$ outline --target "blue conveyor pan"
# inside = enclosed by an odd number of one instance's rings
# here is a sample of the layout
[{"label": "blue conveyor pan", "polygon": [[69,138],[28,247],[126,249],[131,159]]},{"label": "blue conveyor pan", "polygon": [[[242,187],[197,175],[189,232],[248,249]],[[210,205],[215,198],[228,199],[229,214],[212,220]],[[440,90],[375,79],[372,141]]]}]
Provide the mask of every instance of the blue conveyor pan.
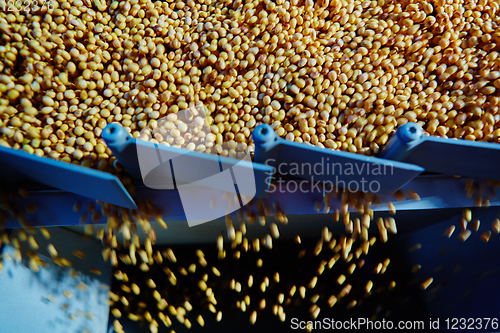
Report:
[{"label": "blue conveyor pan", "polygon": [[118,178],[108,173],[72,164],[54,160],[46,157],[41,157],[19,150],[0,146],[0,177],[6,182],[33,181],[61,190],[128,208],[133,209],[137,208],[134,201],[124,187]]},{"label": "blue conveyor pan", "polygon": [[132,138],[124,127],[117,123],[109,124],[104,130],[102,137],[117,159],[135,179],[141,179],[147,187],[163,190],[169,190],[195,186],[235,193],[252,197],[265,197],[273,171],[271,167],[261,164],[252,162],[249,154],[241,159],[230,158],[214,154],[208,154]]},{"label": "blue conveyor pan", "polygon": [[374,192],[385,194],[391,194],[400,188],[425,170],[416,165],[341,151],[321,148],[306,144],[289,141],[279,137],[268,124],[262,124],[257,126],[252,135],[255,143],[255,161],[271,166],[281,174],[289,175],[308,180],[321,182],[355,191]]},{"label": "blue conveyor pan", "polygon": [[500,174],[498,166],[500,162],[500,145],[497,143],[479,142],[457,139],[449,139],[424,135],[421,127],[414,123],[407,123],[398,129],[380,155],[381,158],[409,163],[423,167],[427,171],[436,173],[494,180],[500,180]]}]

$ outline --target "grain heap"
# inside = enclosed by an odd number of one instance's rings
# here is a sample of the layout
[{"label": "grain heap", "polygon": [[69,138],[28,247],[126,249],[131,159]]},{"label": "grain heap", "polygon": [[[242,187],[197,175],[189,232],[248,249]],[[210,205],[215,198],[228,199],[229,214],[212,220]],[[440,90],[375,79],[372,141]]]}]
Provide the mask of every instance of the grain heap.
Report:
[{"label": "grain heap", "polygon": [[[291,140],[368,155],[377,154],[397,127],[409,121],[422,125],[428,134],[471,140],[498,141],[500,130],[497,126],[500,82],[500,61],[498,57],[498,3],[494,1],[433,1],[429,2],[361,1],[235,1],[117,1],[94,5],[87,0],[51,1],[51,6],[21,12],[4,10],[0,14],[0,110],[1,144],[32,153],[113,172],[113,157],[101,138],[102,129],[110,122],[119,122],[135,136],[146,126],[155,127],[155,120],[198,103],[208,106],[208,116],[216,146],[225,141],[237,152],[254,147],[249,134],[258,123],[269,123],[280,136]],[[194,149],[207,152],[213,148],[201,141]],[[171,136],[172,144],[181,145],[184,138]]]},{"label": "grain heap", "polygon": [[[212,1],[143,1],[92,3],[87,0],[51,1],[52,7],[24,12],[4,10],[0,12],[0,145],[113,173],[120,169],[100,135],[108,123],[119,122],[136,138],[144,127],[157,127],[157,120],[197,104],[207,106],[212,135],[188,148],[200,151],[220,151],[223,156],[254,149],[250,134],[258,123],[269,123],[280,136],[289,140],[368,155],[376,155],[400,125],[416,121],[429,135],[497,142],[500,135],[498,107],[500,82],[498,3],[494,1],[432,1],[428,2],[364,1]],[[343,199],[342,211],[334,211],[334,220],[344,220],[346,234],[335,238],[327,228],[311,250],[299,249],[298,258],[311,253],[318,265],[291,286],[283,278],[285,274],[251,271],[237,281],[234,274],[205,259],[206,252],[196,251],[196,263],[178,263],[173,251],[153,249],[155,235],[149,219],[167,227],[152,207],[144,203],[135,214],[103,204],[101,213],[109,217],[107,228],[86,228],[104,242],[103,256],[115,266],[129,265],[143,272],[160,268],[168,278],[167,284],[195,281],[204,298],[204,303],[219,321],[222,314],[214,307],[229,288],[240,296],[235,304],[254,323],[265,308],[284,321],[287,306],[299,298],[308,304],[313,319],[324,309],[345,298],[343,305],[351,308],[378,288],[371,279],[353,287],[349,276],[358,273],[364,265],[363,257],[376,239],[368,236],[368,227],[374,218],[369,197],[357,202],[355,196]],[[170,327],[168,313],[187,327],[196,320],[202,327],[205,321],[200,314],[185,321],[193,305],[186,299],[167,300],[157,289],[172,290],[151,279],[138,281],[117,268],[115,276],[123,293],[111,295],[114,316],[148,321],[152,332],[158,331],[159,321]],[[229,222],[231,249],[218,239],[218,260],[245,258],[247,252],[270,251],[279,233],[277,223],[263,239],[245,239],[243,223],[237,231]],[[1,235],[1,242],[19,248],[22,241],[37,249],[29,235],[37,231],[27,224],[25,212],[11,210],[10,203],[2,201],[3,209],[24,224],[26,231],[19,239]],[[397,231],[394,219],[376,219],[382,242]],[[257,287],[264,292],[272,284],[276,293],[270,298],[259,297],[251,302],[240,292]],[[170,144],[182,146],[190,132],[172,133],[164,139]],[[132,302],[134,295],[153,299],[157,312],[152,315],[147,303]],[[369,268],[378,275],[384,273],[391,260],[385,259]],[[57,264],[71,265],[53,246],[48,249]],[[324,286],[326,267],[330,270],[337,261],[343,265]],[[42,260],[33,254],[28,263],[35,272]],[[360,218],[348,215],[347,206],[359,210]],[[85,217],[96,214],[96,206],[86,208]],[[276,220],[286,224],[284,212],[276,212]],[[148,237],[142,243],[137,233],[138,226]],[[219,277],[230,281],[216,291]],[[395,281],[384,281],[384,288],[394,289]],[[263,216],[244,217],[248,224],[256,217],[264,224]],[[267,264],[260,257],[255,262],[258,268]],[[433,281],[430,277],[421,287],[428,288]],[[228,151],[221,148],[223,141],[229,145]],[[497,220],[492,229],[498,234]],[[332,292],[330,281],[337,281]]]}]

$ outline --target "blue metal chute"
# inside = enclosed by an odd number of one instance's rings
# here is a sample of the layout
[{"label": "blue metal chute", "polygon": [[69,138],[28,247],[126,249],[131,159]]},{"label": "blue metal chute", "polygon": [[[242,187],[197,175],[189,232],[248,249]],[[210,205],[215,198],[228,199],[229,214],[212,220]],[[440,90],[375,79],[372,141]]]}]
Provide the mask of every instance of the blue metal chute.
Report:
[{"label": "blue metal chute", "polygon": [[[0,167],[3,180],[7,182],[30,181],[34,181],[58,189],[105,202],[132,209],[136,209],[137,207],[134,201],[117,177],[108,173],[44,157],[40,157],[23,151],[0,146]],[[6,173],[2,172],[6,169]]]},{"label": "blue metal chute", "polygon": [[478,142],[456,139],[449,139],[424,135],[422,129],[416,123],[407,123],[398,129],[387,145],[382,151],[380,157],[387,159],[414,164],[423,167],[426,171],[451,175],[456,175],[468,177],[496,180],[500,180],[500,174],[498,166],[500,162],[500,146],[496,143]]},{"label": "blue metal chute", "polygon": [[[146,186],[158,189],[178,189],[180,185],[185,186],[198,186],[216,189],[249,196],[266,197],[273,168],[257,163],[252,163],[249,156],[240,160],[232,158],[183,149],[132,138],[122,125],[115,123],[107,126],[103,132],[103,138],[117,159],[134,178],[143,180]],[[214,178],[220,173],[226,172],[231,186],[228,186],[228,182],[220,181]]]},{"label": "blue metal chute", "polygon": [[252,134],[255,144],[255,161],[271,166],[279,173],[316,182],[323,182],[327,184],[352,190],[359,190],[365,192],[375,192],[383,194],[391,194],[400,188],[425,170],[415,165],[340,151],[325,149],[306,144],[288,141],[278,137],[269,125],[263,124],[257,127]]}]

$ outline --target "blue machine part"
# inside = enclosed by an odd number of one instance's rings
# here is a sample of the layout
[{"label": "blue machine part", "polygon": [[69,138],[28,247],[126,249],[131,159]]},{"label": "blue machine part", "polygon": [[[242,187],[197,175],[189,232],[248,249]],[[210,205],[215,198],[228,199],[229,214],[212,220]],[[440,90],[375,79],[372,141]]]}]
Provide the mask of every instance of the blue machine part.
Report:
[{"label": "blue machine part", "polygon": [[266,124],[261,124],[253,131],[252,136],[255,143],[255,161],[264,164],[271,166],[279,173],[297,177],[312,181],[323,182],[334,186],[367,192],[377,192],[383,194],[391,194],[425,170],[421,167],[410,164],[398,162],[346,152],[320,148],[306,144],[288,141],[277,136],[272,127]]},{"label": "blue machine part", "polygon": [[41,157],[19,150],[0,146],[0,166],[2,179],[7,182],[14,182],[30,180],[58,189],[131,209],[137,209],[135,203],[118,178],[108,173],[64,162],[58,161],[45,157]]},{"label": "blue machine part", "polygon": [[[406,193],[412,190],[419,194],[420,200],[416,201],[408,197],[400,201],[396,201],[392,195],[379,195],[380,204],[373,204],[373,211],[388,211],[387,203],[391,201],[397,211],[426,210],[437,210],[453,208],[473,207],[477,205],[473,197],[468,197],[465,190],[465,180],[451,177],[447,178],[434,176],[428,176],[415,179],[400,189]],[[92,221],[92,217],[88,216],[86,220],[81,221],[82,213],[72,211],[75,203],[80,203],[84,207],[96,202],[91,199],[70,193],[51,191],[33,191],[28,198],[21,198],[15,203],[21,207],[26,207],[30,204],[36,204],[37,210],[27,216],[28,222],[34,226],[73,226],[91,223],[106,224],[106,217],[101,215],[97,221]],[[282,211],[286,212],[288,216],[297,215],[316,215],[317,220],[323,218],[331,220],[331,212],[341,208],[340,196],[333,194],[330,199],[330,214],[326,215],[325,193],[322,192],[322,187],[318,187],[304,180],[300,182],[284,182],[280,184],[272,184],[269,195],[266,201],[272,204],[278,204]],[[152,190],[143,186],[137,186],[135,196],[145,201],[150,201],[159,209],[159,213],[165,221],[177,221],[176,226],[185,225],[186,217],[179,192],[175,190]],[[199,201],[203,199],[205,188],[188,187],[185,194],[195,201]],[[500,206],[499,194],[500,188],[489,197],[489,207]],[[5,225],[6,228],[17,228],[21,225],[10,216]],[[245,206],[245,210],[258,214],[256,206],[258,199]],[[208,233],[204,233],[198,238],[208,242],[213,239]],[[206,228],[218,228],[216,222],[207,223]],[[420,228],[417,222],[412,228]],[[299,185],[306,191],[299,191]],[[188,229],[183,228],[182,232],[187,232]],[[322,207],[317,207],[320,202]],[[351,212],[356,211],[352,207]]]},{"label": "blue machine part", "polygon": [[500,173],[497,166],[500,162],[500,145],[496,143],[476,142],[466,140],[450,139],[424,135],[422,129],[416,123],[407,123],[398,129],[387,145],[382,151],[380,157],[382,158],[414,164],[423,167],[426,171],[445,174],[487,179],[496,180],[500,180]]},{"label": "blue machine part", "polygon": [[[117,159],[134,178],[143,180],[146,186],[157,189],[177,189],[181,186],[199,186],[216,189],[248,196],[266,197],[273,170],[271,167],[257,163],[252,163],[249,157],[241,160],[177,148],[132,138],[126,130],[120,124],[114,123],[108,125],[104,130],[102,136]],[[232,186],[227,187],[227,182],[219,181],[210,178],[227,170],[228,177]],[[254,176],[255,184],[253,184],[252,175]]]},{"label": "blue machine part", "polygon": [[[39,233],[34,236],[41,249],[36,252],[46,264],[36,272],[29,268],[27,259],[23,261],[15,261],[15,248],[11,245],[6,245],[0,255],[3,259],[3,270],[0,274],[0,291],[2,298],[0,305],[0,332],[5,333],[30,332],[51,332],[58,333],[81,332],[106,332],[110,307],[108,303],[108,292],[111,288],[112,268],[102,257],[102,245],[96,240],[83,237],[73,232],[60,228],[50,228],[51,239],[47,240]],[[73,267],[62,267],[54,263],[46,249],[49,242],[55,246],[60,256],[71,261]],[[21,251],[23,258],[28,258],[28,252],[33,250],[25,243],[21,242]],[[78,259],[71,253],[76,250],[82,251],[87,255],[85,260]],[[100,271],[101,275],[97,275],[91,272],[93,266]],[[14,236],[18,233],[13,231]]]}]

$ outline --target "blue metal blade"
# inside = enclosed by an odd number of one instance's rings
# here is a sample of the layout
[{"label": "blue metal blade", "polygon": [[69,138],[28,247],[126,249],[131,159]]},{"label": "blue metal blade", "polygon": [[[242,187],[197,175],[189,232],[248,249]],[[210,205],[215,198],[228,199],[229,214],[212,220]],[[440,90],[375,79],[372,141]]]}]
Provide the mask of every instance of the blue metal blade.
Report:
[{"label": "blue metal blade", "polygon": [[[41,157],[18,150],[0,146],[0,168],[3,179],[8,182],[24,180],[30,180],[62,190],[105,202],[133,209],[137,208],[134,201],[121,183],[118,178],[108,173],[64,162],[58,161],[45,157]],[[5,178],[3,171],[4,169],[8,171]]]},{"label": "blue metal blade", "polygon": [[[271,167],[246,160],[241,160],[198,152],[180,148],[176,148],[132,138],[126,130],[120,124],[114,123],[107,126],[104,130],[102,136],[117,159],[134,178],[143,180],[146,186],[157,189],[176,189],[180,186],[190,186],[190,184],[227,191],[244,195],[262,197],[266,196],[273,170]],[[216,182],[208,180],[213,176],[226,170],[234,185],[230,188],[226,187],[227,183]],[[238,186],[237,190],[234,186]]]},{"label": "blue metal blade", "polygon": [[386,147],[381,153],[381,157],[388,159],[419,165],[427,171],[438,173],[496,180],[500,180],[500,173],[498,167],[500,160],[500,145],[496,143],[478,142],[454,139],[449,139],[424,135],[422,130],[416,123],[408,123],[398,129]]},{"label": "blue metal blade", "polygon": [[334,186],[367,192],[374,192],[384,194],[391,194],[425,170],[419,166],[346,152],[320,148],[310,145],[285,140],[277,136],[269,125],[263,124],[257,127],[252,134],[255,144],[255,161],[271,166],[279,173],[297,177],[312,181],[324,182]]}]

